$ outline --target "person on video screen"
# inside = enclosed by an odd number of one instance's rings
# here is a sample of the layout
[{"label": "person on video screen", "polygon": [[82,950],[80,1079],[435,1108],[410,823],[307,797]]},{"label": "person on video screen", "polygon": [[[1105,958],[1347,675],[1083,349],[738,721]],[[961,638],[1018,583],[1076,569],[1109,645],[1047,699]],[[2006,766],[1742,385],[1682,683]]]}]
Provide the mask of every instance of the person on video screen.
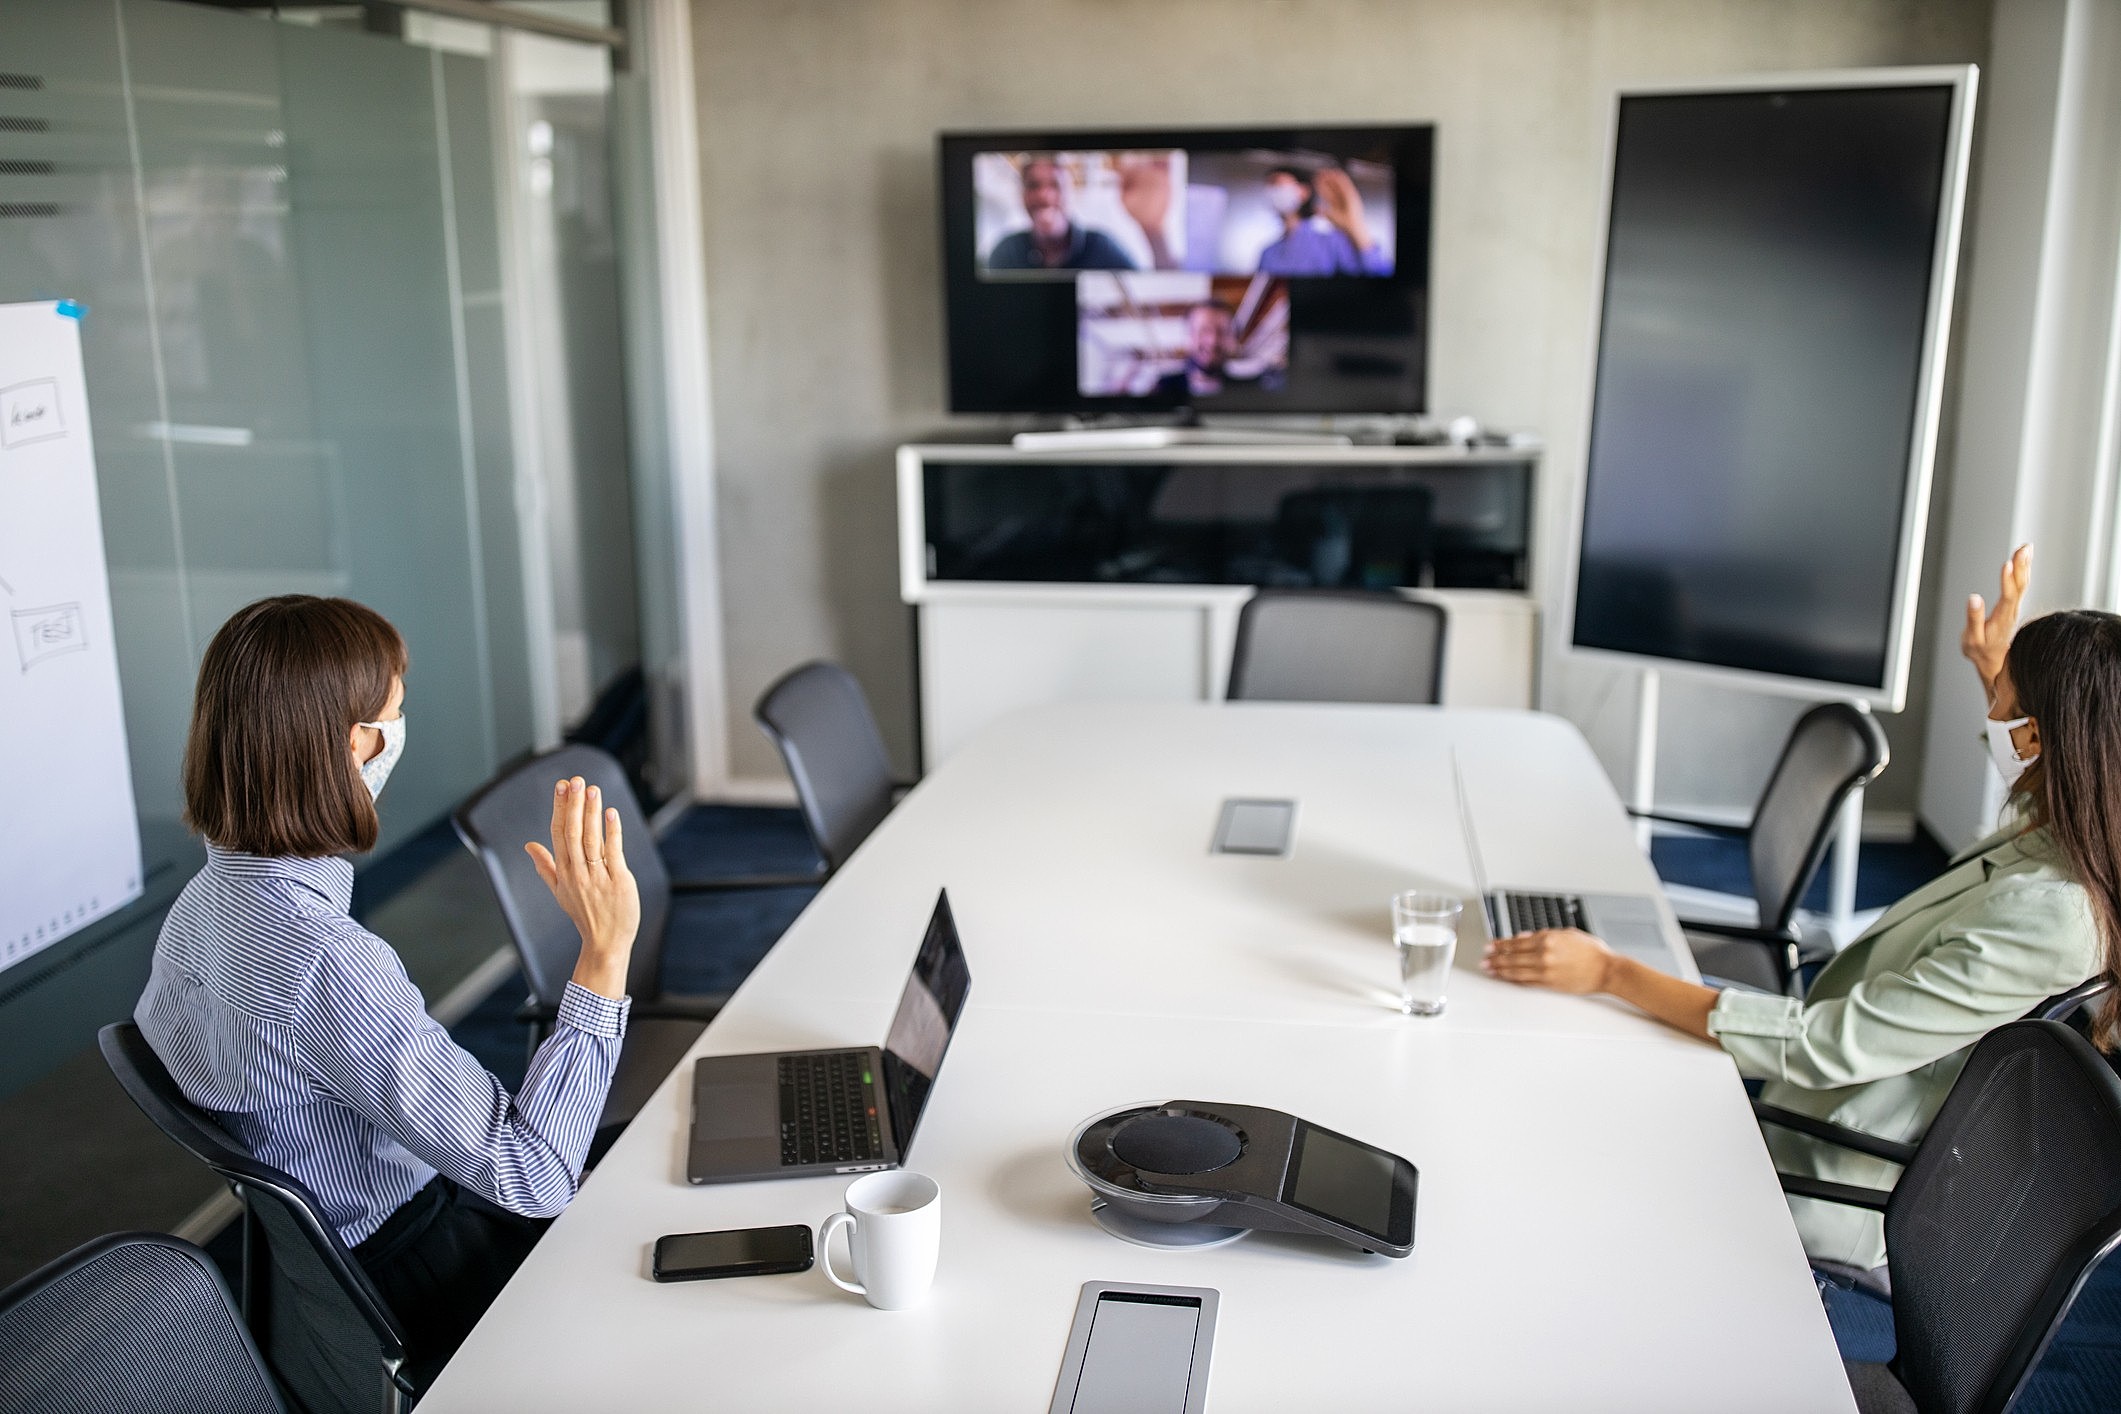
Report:
[{"label": "person on video screen", "polygon": [[1233,333],[1234,313],[1228,306],[1212,300],[1193,305],[1188,311],[1186,360],[1183,367],[1159,379],[1154,390],[1158,397],[1182,402],[1223,393],[1228,379],[1228,364],[1234,349]]},{"label": "person on video screen", "polygon": [[[1122,246],[1105,232],[1080,225],[1071,219],[1065,205],[1065,180],[1058,162],[1050,156],[1038,155],[1025,159],[1020,172],[1023,203],[1031,229],[1012,233],[995,244],[986,261],[990,270],[1133,270],[1138,267]],[[1151,160],[1121,165],[1121,200],[1129,215],[1142,227],[1160,266],[1171,263],[1161,255],[1162,232],[1170,201],[1169,167]]]},{"label": "person on video screen", "polygon": [[1338,168],[1324,168],[1311,176],[1291,166],[1271,168],[1265,180],[1266,201],[1283,220],[1284,234],[1260,253],[1259,273],[1288,277],[1387,276],[1392,273],[1392,259],[1377,240],[1366,223],[1363,200],[1349,174]]}]

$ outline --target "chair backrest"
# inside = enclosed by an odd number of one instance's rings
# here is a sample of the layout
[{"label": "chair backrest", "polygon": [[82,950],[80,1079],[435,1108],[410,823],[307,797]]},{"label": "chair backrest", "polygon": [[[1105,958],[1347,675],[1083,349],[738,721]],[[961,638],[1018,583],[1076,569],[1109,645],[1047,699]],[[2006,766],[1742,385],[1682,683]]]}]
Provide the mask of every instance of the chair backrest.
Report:
[{"label": "chair backrest", "polygon": [[2086,1040],[2057,1021],[2023,1020],[1999,1028],[1980,1041],[1892,1194],[1884,1216],[1898,1352],[1893,1369],[1924,1414],[2000,1414],[2023,1385],[2098,1260],[2121,1243],[2121,1082]]},{"label": "chair backrest", "polygon": [[778,749],[793,782],[804,819],[828,871],[838,870],[892,809],[894,785],[887,753],[861,685],[843,668],[828,662],[811,662],[789,672],[772,685],[757,702],[753,716]]},{"label": "chair backrest", "polygon": [[1431,704],[1439,702],[1447,616],[1441,606],[1387,592],[1314,590],[1259,590],[1244,606],[1239,615],[1227,692],[1230,701],[1253,701]]},{"label": "chair backrest", "polygon": [[638,884],[643,916],[629,967],[628,992],[637,999],[650,999],[660,994],[661,955],[669,912],[670,880],[648,822],[618,760],[590,745],[570,744],[505,769],[457,809],[451,819],[460,838],[479,860],[502,912],[532,994],[547,1007],[557,1007],[579,955],[580,935],[536,872],[524,846],[534,840],[549,846],[555,782],[578,775],[601,791],[605,804],[620,811],[628,865]]},{"label": "chair backrest", "polygon": [[1876,778],[1890,758],[1883,730],[1871,714],[1846,703],[1826,703],[1810,709],[1796,721],[1758,803],[1748,837],[1749,861],[1760,927],[1775,932],[1786,931],[1828,848],[1842,806],[1854,789]]},{"label": "chair backrest", "polygon": [[0,1292],[0,1408],[90,1414],[153,1414],[188,1409],[221,1411],[225,1414],[286,1414],[286,1407],[219,1274],[205,1253],[190,1243],[160,1234],[118,1233],[95,1239]]},{"label": "chair backrest", "polygon": [[297,1179],[250,1156],[208,1114],[190,1102],[134,1023],[106,1025],[99,1033],[100,1049],[119,1084],[160,1130],[229,1183],[246,1204],[245,1314],[272,1370],[308,1414],[371,1414],[382,1405],[390,1373],[407,1357],[406,1332],[324,1217],[319,1203]]}]

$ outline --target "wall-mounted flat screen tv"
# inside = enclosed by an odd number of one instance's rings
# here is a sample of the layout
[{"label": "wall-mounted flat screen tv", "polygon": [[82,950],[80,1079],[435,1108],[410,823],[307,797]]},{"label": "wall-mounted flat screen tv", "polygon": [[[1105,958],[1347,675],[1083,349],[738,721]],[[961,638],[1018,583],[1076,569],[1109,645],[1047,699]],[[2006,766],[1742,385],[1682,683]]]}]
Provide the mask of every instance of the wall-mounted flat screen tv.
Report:
[{"label": "wall-mounted flat screen tv", "polygon": [[1413,413],[1425,411],[1433,128],[1409,126],[1139,131],[950,133],[939,139],[951,410],[966,413],[1240,412],[1245,413]]}]

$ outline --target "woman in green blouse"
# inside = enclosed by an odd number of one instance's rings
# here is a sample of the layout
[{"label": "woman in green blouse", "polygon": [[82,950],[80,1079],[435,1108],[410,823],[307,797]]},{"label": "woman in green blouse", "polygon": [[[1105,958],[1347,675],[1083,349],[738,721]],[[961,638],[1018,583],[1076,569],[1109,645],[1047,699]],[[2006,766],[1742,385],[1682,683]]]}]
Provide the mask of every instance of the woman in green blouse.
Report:
[{"label": "woman in green blouse", "polygon": [[[1887,1138],[1913,1143],[1925,1131],[1980,1037],[2094,975],[2121,976],[2121,615],[2079,610],[2047,614],[2012,634],[2030,570],[2030,547],[2021,547],[2006,564],[1994,613],[1972,596],[1962,645],[1987,689],[1990,747],[2009,786],[2006,827],[1956,857],[1945,874],[1900,901],[1823,969],[1804,1000],[1684,982],[1608,950],[1599,939],[1574,929],[1535,932],[1491,943],[1483,965],[1495,977],[1580,994],[1609,993],[1688,1033],[1720,1044],[1771,1103]],[[1792,1197],[1793,1214],[1811,1257],[1869,1269],[1885,1261],[1882,1221],[1876,1213]],[[1890,1188],[1896,1166],[1771,1127],[1765,1133],[1779,1168],[1844,1183]],[[2121,992],[2109,993],[2095,1018],[2093,1038],[2106,1050],[2121,1040]]]}]

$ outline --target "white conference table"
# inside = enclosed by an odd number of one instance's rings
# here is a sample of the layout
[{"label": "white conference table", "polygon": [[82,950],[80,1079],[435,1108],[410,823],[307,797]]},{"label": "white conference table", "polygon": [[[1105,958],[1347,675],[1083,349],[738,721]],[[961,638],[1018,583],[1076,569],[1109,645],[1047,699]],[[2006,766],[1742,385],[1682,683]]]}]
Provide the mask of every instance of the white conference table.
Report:
[{"label": "white conference table", "polygon": [[[697,1044],[696,1054],[880,1043],[938,889],[948,887],[972,974],[970,998],[909,1160],[943,1187],[944,1239],[936,1287],[922,1308],[883,1314],[829,1285],[823,1273],[666,1285],[648,1279],[649,1249],[660,1234],[823,1220],[849,1181],[838,1177],[694,1187],[684,1181],[691,1064],[673,1073],[531,1255],[421,1403],[423,1414],[494,1410],[1045,1410],[1083,1281],[1209,1286],[1222,1292],[1208,1400],[1218,1414],[1249,1410],[1849,1411],[1855,1407],[1801,1248],[1733,1066],[1723,1055],[1612,1003],[1521,989],[1478,974],[1477,924],[1469,918],[1443,1017],[1399,1016],[1387,898],[1411,886],[1472,894],[1448,764],[1455,745],[1493,883],[1656,893],[1618,799],[1576,729],[1541,713],[1420,708],[1116,703],[1043,708],[998,723],[915,789],[780,940]],[[1401,1261],[1259,1232],[1223,1248],[1165,1253],[1119,1242],[1094,1225],[1062,1150],[1079,1121],[1116,1105],[1174,1097],[1280,1107],[1407,1156],[1421,1171],[1415,1254]],[[1212,855],[1207,847],[1225,797],[1291,797],[1300,803],[1289,858]]]}]

